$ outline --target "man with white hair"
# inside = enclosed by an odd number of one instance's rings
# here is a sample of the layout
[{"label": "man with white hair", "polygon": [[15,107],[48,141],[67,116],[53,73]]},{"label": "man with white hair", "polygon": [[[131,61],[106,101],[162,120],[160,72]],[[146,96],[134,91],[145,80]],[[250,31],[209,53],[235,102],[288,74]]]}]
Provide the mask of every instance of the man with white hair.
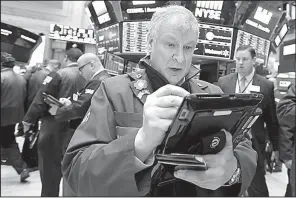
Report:
[{"label": "man with white hair", "polygon": [[190,11],[183,7],[174,5],[155,12],[151,20],[148,37],[148,55],[139,61],[139,68],[136,72],[107,79],[103,82],[92,98],[91,106],[81,124],[75,132],[70,142],[62,163],[63,176],[73,194],[77,196],[207,196],[239,196],[247,189],[255,172],[257,155],[251,146],[251,141],[246,138],[233,150],[232,145],[232,137],[229,132],[225,132],[226,138],[226,145],[219,153],[210,155],[202,155],[208,166],[207,171],[185,170],[174,171],[174,176],[178,178],[177,182],[169,183],[155,190],[151,188],[151,181],[157,167],[154,155],[155,148],[162,142],[166,132],[172,121],[184,97],[190,93],[223,93],[218,87],[207,82],[192,79],[199,72],[191,64],[194,50],[198,39],[198,21]]}]

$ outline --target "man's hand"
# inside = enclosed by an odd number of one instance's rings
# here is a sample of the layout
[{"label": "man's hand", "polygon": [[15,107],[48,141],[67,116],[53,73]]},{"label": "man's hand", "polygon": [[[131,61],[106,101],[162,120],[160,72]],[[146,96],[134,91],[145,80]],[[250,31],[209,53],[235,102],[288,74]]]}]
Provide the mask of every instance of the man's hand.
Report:
[{"label": "man's hand", "polygon": [[172,85],[167,85],[160,88],[152,94],[148,96],[146,101],[144,105],[143,114],[143,123],[142,127],[139,131],[135,139],[135,156],[143,162],[146,160],[146,159],[158,145],[162,142],[166,132],[176,114],[178,109],[182,102],[184,97],[191,94],[184,89],[180,87]]},{"label": "man's hand", "polygon": [[232,135],[228,132],[225,131],[226,137],[226,143],[224,148],[220,152],[216,154],[200,155],[205,161],[208,167],[207,171],[189,170],[181,170],[175,171],[174,175],[175,177],[189,182],[206,189],[215,190],[222,186],[229,181],[232,176],[237,168],[237,160],[233,153],[232,139]]},{"label": "man's hand", "polygon": [[279,151],[272,151],[271,160],[272,161],[278,162],[279,160]]},{"label": "man's hand", "polygon": [[54,116],[54,114],[55,116],[59,107],[58,106],[54,104],[50,104],[50,107],[48,111],[50,114]]},{"label": "man's hand", "polygon": [[287,169],[291,169],[292,164],[292,160],[285,160],[284,163]]},{"label": "man's hand", "polygon": [[65,106],[69,106],[73,103],[69,100],[71,98],[60,98],[59,101],[60,102]]}]

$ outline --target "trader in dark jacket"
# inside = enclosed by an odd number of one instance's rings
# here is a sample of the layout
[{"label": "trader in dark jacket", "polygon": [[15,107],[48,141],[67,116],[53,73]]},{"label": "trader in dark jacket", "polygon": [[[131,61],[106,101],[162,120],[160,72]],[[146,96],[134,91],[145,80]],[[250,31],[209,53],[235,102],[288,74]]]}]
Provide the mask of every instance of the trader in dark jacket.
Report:
[{"label": "trader in dark jacket", "polygon": [[140,68],[137,72],[105,79],[92,98],[91,106],[82,122],[73,135],[63,160],[63,172],[64,178],[73,193],[77,196],[142,196],[146,195],[177,196],[238,196],[247,189],[255,172],[256,164],[256,153],[251,147],[251,142],[247,137],[233,150],[232,145],[232,138],[229,132],[224,132],[227,138],[225,148],[216,155],[202,155],[209,168],[205,171],[186,170],[174,172],[175,177],[180,178],[179,182],[171,184],[161,193],[154,194],[150,193],[153,171],[159,164],[155,165],[153,151],[162,141],[166,132],[184,97],[190,93],[222,93],[219,87],[206,82],[192,79],[199,72],[191,63],[199,32],[198,21],[190,11],[181,6],[174,5],[155,12],[150,22],[148,38],[149,55],[139,62]]},{"label": "trader in dark jacket", "polygon": [[23,120],[25,133],[38,119],[42,120],[38,142],[38,163],[42,185],[42,189],[41,196],[59,196],[59,187],[62,175],[61,170],[61,163],[63,155],[64,146],[67,142],[69,134],[67,121],[63,122],[57,122],[52,115],[48,113],[49,106],[45,102],[42,93],[44,92],[56,98],[66,98],[71,97],[85,86],[85,80],[78,69],[77,62],[78,58],[83,54],[78,48],[71,48],[66,53],[65,61],[66,67],[56,72],[52,72],[44,79],[42,88],[40,88]]},{"label": "trader in dark jacket", "polygon": [[264,126],[265,122],[268,133],[268,135],[273,145],[274,150],[271,158],[278,160],[278,142],[279,130],[278,121],[276,115],[276,109],[274,95],[274,86],[272,82],[261,76],[255,73],[255,70],[253,66],[255,62],[256,54],[255,50],[250,46],[241,46],[237,49],[235,57],[236,61],[237,73],[230,74],[222,77],[218,80],[218,85],[224,93],[261,93],[265,96],[259,107],[262,109],[263,113],[254,124],[251,130],[253,146],[253,148],[257,151],[258,155],[257,170],[248,192],[249,196],[269,196],[268,190],[265,178],[265,167],[264,163],[265,157],[265,144],[266,132]]},{"label": "trader in dark jacket", "polygon": [[[42,84],[46,76],[51,72],[55,72],[59,70],[61,66],[61,63],[57,60],[49,60],[49,61],[46,67],[42,67],[37,70],[33,73],[28,81],[27,92],[26,109],[28,110],[35,96],[43,84]],[[32,148],[30,148],[30,140],[26,136],[23,146],[22,152],[22,156],[24,160],[30,168],[34,169],[37,168],[38,164],[37,144]],[[37,121],[32,129],[32,131],[36,133],[38,131],[39,125],[38,121]],[[20,129],[19,127],[19,131],[24,131]]]},{"label": "trader in dark jacket", "polygon": [[290,196],[296,197],[295,190],[296,185],[295,180],[295,158],[296,152],[295,153],[296,130],[296,96],[295,85],[291,84],[288,90],[286,95],[279,101],[277,108],[277,114],[280,126],[282,130],[282,134],[280,136],[280,156],[283,161],[288,169],[289,181],[288,188],[291,188],[292,193]]},{"label": "trader in dark jacket", "polygon": [[22,182],[30,176],[25,163],[22,159],[19,148],[14,135],[15,129],[15,125],[23,119],[24,113],[24,108],[26,93],[26,82],[24,78],[18,74],[14,73],[13,68],[15,60],[9,53],[1,52],[1,139],[1,147],[3,153],[7,158],[8,162],[10,163],[20,176],[20,181]]},{"label": "trader in dark jacket", "polygon": [[74,119],[83,118],[90,106],[92,97],[95,92],[100,85],[102,81],[110,76],[103,66],[100,60],[96,55],[91,53],[88,53],[81,56],[78,60],[78,66],[84,78],[88,81],[84,89],[83,89],[71,100],[64,98],[60,98],[60,102],[65,105],[57,109],[57,105],[52,105],[49,111],[52,115],[54,115],[56,120],[61,121],[73,120]]}]

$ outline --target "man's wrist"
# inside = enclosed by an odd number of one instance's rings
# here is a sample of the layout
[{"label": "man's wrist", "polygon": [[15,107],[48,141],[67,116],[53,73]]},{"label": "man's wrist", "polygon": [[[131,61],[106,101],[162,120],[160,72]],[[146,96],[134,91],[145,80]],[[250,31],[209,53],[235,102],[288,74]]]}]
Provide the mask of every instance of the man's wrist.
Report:
[{"label": "man's wrist", "polygon": [[141,127],[137,134],[135,140],[134,144],[135,148],[135,157],[136,157],[143,162],[145,162],[145,161],[148,157],[153,151],[154,149],[151,145],[147,145],[143,136],[142,130],[144,130]]},{"label": "man's wrist", "polygon": [[239,162],[237,158],[235,156],[237,163],[237,167],[232,176],[223,186],[229,186],[233,185],[237,183],[241,183],[242,178],[241,177],[242,173],[241,172],[241,167]]}]

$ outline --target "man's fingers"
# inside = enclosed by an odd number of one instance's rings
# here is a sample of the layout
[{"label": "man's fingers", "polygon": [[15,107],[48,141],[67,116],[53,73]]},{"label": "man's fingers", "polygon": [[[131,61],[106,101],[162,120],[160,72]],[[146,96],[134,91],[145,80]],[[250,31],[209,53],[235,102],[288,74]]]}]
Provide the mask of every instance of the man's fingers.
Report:
[{"label": "man's fingers", "polygon": [[154,96],[159,97],[170,95],[181,96],[179,97],[184,97],[190,94],[189,92],[182,88],[174,85],[169,85],[171,84],[167,85],[166,85],[160,88],[153,93]]},{"label": "man's fingers", "polygon": [[205,171],[187,170],[179,170],[174,173],[174,175],[175,177],[192,183],[198,186],[208,189],[214,190],[220,187],[221,186],[220,182],[216,181],[223,177],[223,175],[224,171],[220,168],[222,167],[218,167],[216,168],[212,168]]},{"label": "man's fingers", "polygon": [[[172,120],[170,119],[158,119],[156,120],[151,120],[150,122],[150,126],[159,128],[162,131],[167,131],[168,128],[172,122]],[[153,132],[152,130],[151,132]]]},{"label": "man's fingers", "polygon": [[232,149],[233,148],[232,143],[232,137],[231,133],[223,129],[222,128],[222,132],[223,130],[226,136],[226,142],[225,147],[227,148],[231,148]]},{"label": "man's fingers", "polygon": [[171,95],[167,96],[159,97],[156,102],[156,105],[159,107],[165,108],[170,107],[179,107],[181,104],[183,100],[183,97],[176,96]]},{"label": "man's fingers", "polygon": [[172,120],[176,114],[177,112],[177,108],[156,108],[154,109],[155,115],[156,116],[161,119],[168,119]]}]

